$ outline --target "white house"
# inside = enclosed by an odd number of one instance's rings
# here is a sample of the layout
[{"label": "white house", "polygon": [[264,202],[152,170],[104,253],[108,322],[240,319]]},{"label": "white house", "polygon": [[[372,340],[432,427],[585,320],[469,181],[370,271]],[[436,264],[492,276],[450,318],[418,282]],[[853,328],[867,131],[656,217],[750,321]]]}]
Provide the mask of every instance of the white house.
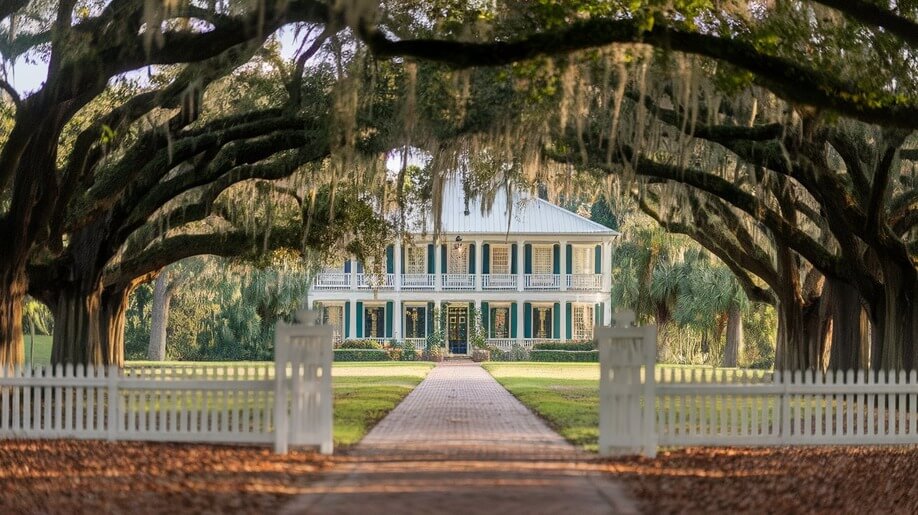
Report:
[{"label": "white house", "polygon": [[386,248],[384,273],[371,273],[353,258],[316,276],[308,299],[322,306],[325,320],[336,327],[337,336],[346,339],[410,340],[421,349],[434,327],[434,313],[445,314],[444,338],[451,354],[469,354],[470,321],[478,311],[490,345],[507,350],[516,342],[527,348],[539,340],[591,340],[594,324],[611,321],[609,298],[611,281],[609,253],[617,232],[546,201],[523,193],[514,193],[509,212],[506,193],[498,193],[489,212],[483,215],[479,199],[465,199],[461,185],[456,181],[446,185],[443,198],[440,239],[432,241],[431,223],[426,222],[426,230],[409,238],[411,244],[392,244]]}]

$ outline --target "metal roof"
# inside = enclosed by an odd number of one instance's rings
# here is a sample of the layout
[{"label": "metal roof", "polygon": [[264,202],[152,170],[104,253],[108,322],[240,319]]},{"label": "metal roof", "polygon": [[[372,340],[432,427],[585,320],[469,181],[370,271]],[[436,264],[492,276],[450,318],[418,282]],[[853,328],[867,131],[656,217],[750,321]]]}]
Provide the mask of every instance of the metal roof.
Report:
[{"label": "metal roof", "polygon": [[[441,233],[450,234],[529,234],[597,236],[611,237],[620,234],[616,231],[549,202],[522,191],[512,190],[512,202],[508,203],[507,190],[503,188],[496,192],[489,209],[484,210],[481,196],[469,197],[467,212],[464,191],[460,180],[446,180],[441,209]],[[425,222],[411,225],[427,228],[424,232],[430,233],[433,229],[433,216],[429,213]]]}]

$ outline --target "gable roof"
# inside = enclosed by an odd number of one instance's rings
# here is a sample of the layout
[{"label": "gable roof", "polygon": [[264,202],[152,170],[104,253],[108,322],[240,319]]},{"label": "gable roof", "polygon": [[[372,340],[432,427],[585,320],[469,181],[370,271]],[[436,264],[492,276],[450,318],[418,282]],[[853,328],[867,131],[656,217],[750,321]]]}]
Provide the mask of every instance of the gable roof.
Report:
[{"label": "gable roof", "polygon": [[[609,237],[621,234],[616,231],[549,202],[522,191],[513,191],[509,203],[506,189],[502,188],[496,193],[490,207],[486,212],[482,211],[483,203],[480,196],[469,197],[467,212],[464,191],[460,180],[447,180],[443,190],[441,232],[448,234],[500,234],[591,235]],[[429,233],[433,231],[433,215],[429,214],[425,223],[419,225]]]}]

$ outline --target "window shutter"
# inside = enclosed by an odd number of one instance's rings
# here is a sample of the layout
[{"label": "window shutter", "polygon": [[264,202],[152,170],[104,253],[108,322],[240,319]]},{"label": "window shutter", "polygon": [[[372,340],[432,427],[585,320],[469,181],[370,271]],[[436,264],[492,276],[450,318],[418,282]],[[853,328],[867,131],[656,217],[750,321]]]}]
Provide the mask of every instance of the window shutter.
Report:
[{"label": "window shutter", "polygon": [[385,334],[387,338],[394,338],[393,329],[394,301],[387,301],[385,308],[386,311],[385,316]]},{"label": "window shutter", "polygon": [[441,257],[441,273],[447,273],[447,250],[446,245],[440,245]]},{"label": "window shutter", "polygon": [[394,246],[389,244],[386,248],[386,273],[394,273]]},{"label": "window shutter", "polygon": [[595,245],[595,257],[594,262],[595,272],[593,273],[600,274],[602,271],[602,256],[601,245]]},{"label": "window shutter", "polygon": [[571,244],[567,244],[565,252],[566,252],[566,269],[565,274],[573,274],[573,249]]},{"label": "window shutter", "polygon": [[553,305],[552,314],[553,312],[553,324],[552,337],[558,339],[563,339],[561,334],[560,321],[560,303],[556,302]]},{"label": "window shutter", "polygon": [[401,246],[400,261],[400,269],[402,274],[406,274],[406,254],[409,248],[403,245]]},{"label": "window shutter", "polygon": [[491,334],[489,321],[490,319],[490,310],[488,302],[481,302],[481,325],[485,332],[485,338],[489,338]]},{"label": "window shutter", "polygon": [[603,303],[596,303],[594,307],[594,325],[603,326]]},{"label": "window shutter", "polygon": [[560,274],[560,244],[554,244],[553,247],[553,257],[552,255],[553,263],[552,274]]},{"label": "window shutter", "polygon": [[526,302],[524,305],[524,338],[532,338],[532,307],[531,303]]},{"label": "window shutter", "polygon": [[344,272],[346,273],[350,273],[351,271],[351,261],[348,257],[348,259],[345,259],[344,266]]},{"label": "window shutter", "polygon": [[517,303],[513,302],[510,305],[510,334],[511,338],[516,339],[517,337],[517,319],[518,315],[517,310]]},{"label": "window shutter", "polygon": [[469,259],[468,261],[469,265],[468,274],[475,274],[476,267],[476,263],[475,261],[476,257],[475,252],[476,251],[475,244],[469,244]]},{"label": "window shutter", "polygon": [[518,260],[517,255],[518,252],[517,245],[515,243],[511,245],[511,254],[510,258],[511,258],[510,268],[512,274],[518,274],[517,265]]},{"label": "window shutter", "polygon": [[428,274],[432,274],[436,273],[435,268],[435,263],[434,244],[428,244]]},{"label": "window shutter", "polygon": [[566,318],[566,322],[565,335],[568,340],[572,339],[572,328],[573,308],[572,304],[568,302],[565,303]]},{"label": "window shutter", "polygon": [[350,301],[346,301],[344,304],[344,317],[343,315],[344,323],[344,338],[348,338],[351,337],[350,332],[350,320],[351,314],[350,305]]},{"label": "window shutter", "polygon": [[489,274],[490,260],[490,244],[483,244],[482,255],[482,274]]},{"label": "window shutter", "polygon": [[427,322],[427,334],[428,338],[433,333],[433,329],[434,317],[433,318],[434,303],[428,301],[427,306],[426,320]]},{"label": "window shutter", "polygon": [[356,314],[357,318],[356,323],[356,338],[363,338],[363,323],[365,315],[363,309],[363,303],[359,301],[356,304]]},{"label": "window shutter", "polygon": [[356,273],[363,273],[364,271],[363,262],[358,260],[357,262],[356,260]]},{"label": "window shutter", "polygon": [[532,274],[532,244],[525,244],[524,253],[524,274]]}]

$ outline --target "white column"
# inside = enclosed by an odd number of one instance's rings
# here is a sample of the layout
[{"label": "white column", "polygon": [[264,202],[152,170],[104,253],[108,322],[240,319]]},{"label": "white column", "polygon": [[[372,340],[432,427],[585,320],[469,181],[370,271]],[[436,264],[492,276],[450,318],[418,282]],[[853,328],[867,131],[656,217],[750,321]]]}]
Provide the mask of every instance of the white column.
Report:
[{"label": "white column", "polygon": [[396,297],[393,301],[393,338],[398,341],[403,340],[402,329],[402,322],[404,317],[401,299]]},{"label": "white column", "polygon": [[351,272],[350,279],[350,288],[353,290],[357,289],[357,262],[355,258],[351,257],[350,260],[350,268]]},{"label": "white column", "polygon": [[[481,310],[481,299],[474,299],[474,307],[476,312],[482,315]],[[484,320],[480,317],[477,322],[481,323],[482,327],[485,331],[485,339],[487,339],[487,332],[486,334],[487,329],[483,325]],[[468,348],[469,354],[473,350],[470,345]]]},{"label": "white column", "polygon": [[402,261],[401,257],[402,253],[402,243],[394,244],[394,253],[393,251],[394,265],[393,269],[395,274],[394,281],[394,288],[397,292],[401,290],[402,274],[402,269],[401,265]]},{"label": "white column", "polygon": [[520,344],[524,338],[524,318],[525,312],[524,307],[524,303],[521,298],[516,302],[517,316],[517,340]]},{"label": "white column", "polygon": [[603,297],[603,304],[602,302],[603,310],[603,326],[610,326],[612,319],[612,312],[611,299],[609,294],[605,294]]},{"label": "white column", "polygon": [[483,240],[475,240],[475,262],[476,266],[475,271],[475,291],[482,291],[483,255]]},{"label": "white column", "polygon": [[567,283],[568,279],[567,272],[567,253],[566,249],[567,245],[567,241],[562,240],[560,243],[560,248],[559,257],[560,261],[559,265],[560,279],[560,291],[567,291]]},{"label": "white column", "polygon": [[559,334],[557,335],[558,339],[563,340],[567,340],[568,338],[566,330],[567,320],[567,301],[562,300],[559,304],[560,308],[559,321],[560,321]]},{"label": "white column", "polygon": [[440,243],[435,243],[434,248],[435,256],[434,254],[435,270],[435,291],[442,291],[442,277],[441,270],[442,266],[441,261],[441,254],[442,252]]},{"label": "white column", "polygon": [[358,317],[357,308],[357,302],[354,300],[350,300],[350,317],[348,333],[350,338],[353,339],[357,337],[357,315]]},{"label": "white column", "polygon": [[309,310],[313,310],[314,308],[314,299],[311,297],[313,296],[308,296],[307,299],[307,309]]},{"label": "white column", "polygon": [[517,271],[518,291],[524,291],[525,277],[524,265],[525,263],[525,244],[524,240],[519,240],[517,243]]},{"label": "white column", "polygon": [[602,292],[607,294],[611,292],[611,241],[605,241],[602,245],[601,252],[602,264],[601,262],[602,282]]},{"label": "white column", "polygon": [[[446,342],[445,328],[441,327],[440,323],[443,318],[441,301],[438,299],[434,301],[434,312],[437,314],[433,320],[434,331],[440,331],[444,341],[440,343],[445,346]],[[434,316],[433,312],[430,316]]]}]

